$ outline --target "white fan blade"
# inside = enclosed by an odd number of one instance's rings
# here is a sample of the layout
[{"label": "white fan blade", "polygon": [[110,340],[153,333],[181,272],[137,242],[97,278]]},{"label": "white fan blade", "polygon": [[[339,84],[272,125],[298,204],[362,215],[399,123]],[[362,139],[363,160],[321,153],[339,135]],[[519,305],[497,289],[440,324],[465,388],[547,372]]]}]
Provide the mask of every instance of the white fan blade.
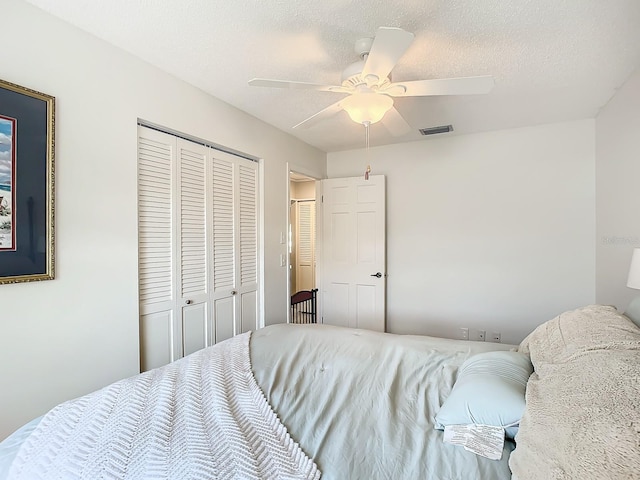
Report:
[{"label": "white fan blade", "polygon": [[414,39],[414,35],[399,28],[391,27],[380,27],[377,32],[362,72],[361,77],[366,80],[368,75],[373,75],[377,77],[376,83],[385,79],[410,45]]},{"label": "white fan blade", "polygon": [[400,114],[395,107],[392,107],[384,116],[381,121],[381,122],[386,128],[393,136],[398,137],[405,135],[411,131],[411,127]]},{"label": "white fan blade", "polygon": [[453,95],[487,94],[494,87],[494,80],[492,76],[477,76],[475,77],[469,77],[442,79],[423,80],[393,83],[383,92],[393,97],[420,96]]},{"label": "white fan blade", "polygon": [[322,120],[334,115],[343,109],[342,104],[342,99],[326,108],[297,124],[292,128],[307,128],[317,123]]},{"label": "white fan blade", "polygon": [[326,91],[344,93],[349,93],[352,91],[341,86],[336,86],[317,84],[305,82],[290,81],[258,78],[254,78],[247,83],[251,86],[268,87],[296,89],[303,89],[321,91]]}]

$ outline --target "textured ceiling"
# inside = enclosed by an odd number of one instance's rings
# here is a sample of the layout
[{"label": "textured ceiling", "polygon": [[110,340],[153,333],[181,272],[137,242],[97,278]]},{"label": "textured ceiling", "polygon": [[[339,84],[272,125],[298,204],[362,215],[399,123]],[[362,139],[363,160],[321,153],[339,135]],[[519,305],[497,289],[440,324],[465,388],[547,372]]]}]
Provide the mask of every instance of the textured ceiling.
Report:
[{"label": "textured ceiling", "polygon": [[379,26],[397,26],[415,34],[415,40],[392,72],[395,81],[493,74],[496,84],[491,94],[479,96],[396,98],[396,107],[414,130],[401,138],[393,138],[380,123],[372,126],[371,145],[426,139],[416,129],[452,123],[456,134],[476,132],[593,117],[635,69],[640,68],[640,0],[375,0],[371,1],[329,0],[28,0],[29,2],[133,54],[223,100],[323,150],[334,151],[364,146],[364,131],[343,112],[311,128],[295,131],[291,127],[341,98],[339,93],[249,87],[246,81],[258,77],[339,85],[342,69],[358,59],[352,48],[358,38],[373,36]]}]

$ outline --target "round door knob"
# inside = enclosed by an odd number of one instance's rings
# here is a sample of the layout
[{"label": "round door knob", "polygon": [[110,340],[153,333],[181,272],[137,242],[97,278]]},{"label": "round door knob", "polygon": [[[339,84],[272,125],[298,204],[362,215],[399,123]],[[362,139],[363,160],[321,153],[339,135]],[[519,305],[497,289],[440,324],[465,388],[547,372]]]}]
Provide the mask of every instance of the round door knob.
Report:
[{"label": "round door knob", "polygon": [[186,301],[185,299],[185,304],[188,305],[192,304],[192,300],[187,299]]},{"label": "round door knob", "polygon": [[237,293],[237,291],[233,290],[229,293],[232,295],[236,295]]}]

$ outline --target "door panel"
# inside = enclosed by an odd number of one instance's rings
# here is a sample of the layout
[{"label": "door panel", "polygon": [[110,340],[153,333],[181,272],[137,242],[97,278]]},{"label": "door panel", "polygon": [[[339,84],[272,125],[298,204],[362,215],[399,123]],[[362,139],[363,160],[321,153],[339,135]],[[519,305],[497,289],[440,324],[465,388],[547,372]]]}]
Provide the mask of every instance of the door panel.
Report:
[{"label": "door panel", "polygon": [[375,219],[376,211],[369,211],[367,212],[359,212],[355,215],[357,219],[356,224],[357,231],[356,236],[356,247],[357,257],[356,261],[360,265],[374,266],[376,261],[376,255],[375,242],[373,242],[371,238],[375,238],[376,218]]},{"label": "door panel", "polygon": [[350,232],[349,225],[350,216],[348,211],[336,211],[331,213],[330,222],[326,222],[329,227],[330,225],[331,235],[331,243],[323,247],[329,251],[330,258],[334,263],[346,264],[349,260],[350,254],[349,236]]},{"label": "door panel", "polygon": [[257,322],[257,292],[254,290],[240,295],[241,303],[241,309],[242,313],[241,318],[241,332],[245,333],[251,330],[255,330]]},{"label": "door panel", "polygon": [[367,184],[360,184],[356,185],[357,203],[361,205],[368,204],[372,205],[377,203],[379,190],[378,189],[378,184],[372,179],[369,180],[373,183]]},{"label": "door panel", "polygon": [[323,258],[322,281],[323,323],[385,331],[385,290],[386,286],[385,229],[385,177],[376,175],[366,180],[360,177],[322,180],[323,200]]},{"label": "door panel", "polygon": [[140,337],[141,371],[144,371],[164,365],[170,362],[174,359],[172,355],[172,337],[171,333],[173,326],[173,319],[172,310],[169,310],[140,316]]},{"label": "door panel", "polygon": [[185,306],[182,310],[183,314],[182,319],[183,356],[188,355],[207,346],[207,303],[203,302],[198,304]]},{"label": "door panel", "polygon": [[350,306],[349,295],[350,287],[348,283],[331,282],[327,285],[323,295],[324,301],[323,323],[336,326],[349,327],[355,327],[355,320],[352,325],[349,320],[351,319],[349,304]]},{"label": "door panel", "polygon": [[356,287],[355,307],[356,311],[356,322],[357,328],[376,330],[377,326],[375,322],[376,316],[376,285],[370,284],[366,285],[358,284]]},{"label": "door panel", "polygon": [[214,301],[214,319],[216,344],[234,336],[235,332],[234,320],[235,316],[235,300],[233,296],[227,296],[227,297],[220,299]]}]

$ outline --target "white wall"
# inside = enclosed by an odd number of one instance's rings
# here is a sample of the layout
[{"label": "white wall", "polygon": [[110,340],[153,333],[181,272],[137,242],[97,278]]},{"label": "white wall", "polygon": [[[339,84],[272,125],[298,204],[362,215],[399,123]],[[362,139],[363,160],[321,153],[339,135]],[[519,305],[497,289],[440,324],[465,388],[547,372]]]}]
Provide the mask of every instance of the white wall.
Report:
[{"label": "white wall", "polygon": [[298,199],[308,200],[309,199],[315,199],[316,192],[315,190],[316,188],[315,181],[307,181],[303,182],[291,182],[293,186],[291,198]]},{"label": "white wall", "polygon": [[597,221],[596,236],[596,299],[598,303],[615,305],[619,310],[624,311],[630,300],[640,294],[640,291],[627,288],[626,283],[633,247],[640,247],[640,143],[640,71],[636,71],[597,116],[596,123],[596,214]]},{"label": "white wall", "polygon": [[0,440],[21,424],[58,403],[138,372],[137,224],[136,215],[136,123],[138,118],[181,131],[264,159],[266,320],[269,324],[287,320],[286,270],[279,266],[279,255],[286,253],[286,245],[279,244],[280,232],[286,230],[288,162],[293,162],[320,177],[325,176],[325,154],[159,70],[18,0],[0,0],[2,15],[0,62],[2,79],[56,96],[56,259],[57,279],[40,283],[0,285]]},{"label": "white wall", "polygon": [[[459,327],[502,332],[502,342],[518,342],[536,326],[565,310],[594,302],[595,296],[595,177],[594,120],[582,121],[462,136],[431,138],[418,142],[374,148],[369,151],[372,173],[387,175],[387,330],[397,333],[420,333],[457,338]],[[329,178],[362,175],[366,166],[366,154],[362,149],[328,154],[327,169]]]}]

